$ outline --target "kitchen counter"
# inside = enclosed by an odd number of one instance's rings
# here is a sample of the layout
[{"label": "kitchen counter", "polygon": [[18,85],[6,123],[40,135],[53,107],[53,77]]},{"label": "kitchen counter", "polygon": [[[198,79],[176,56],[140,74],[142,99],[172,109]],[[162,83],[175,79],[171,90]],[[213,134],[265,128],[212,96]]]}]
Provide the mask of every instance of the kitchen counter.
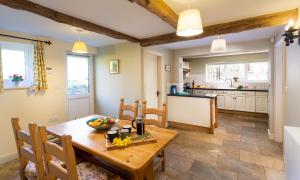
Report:
[{"label": "kitchen counter", "polygon": [[176,93],[178,94],[168,94],[168,96],[174,96],[183,97],[187,97],[202,98],[216,98],[217,96],[217,94],[205,94],[201,93],[193,94],[188,93],[184,94]]},{"label": "kitchen counter", "polygon": [[240,90],[239,90],[235,88],[190,88],[186,90],[215,90],[230,91],[250,91],[263,92],[267,92],[270,90],[266,89],[255,89],[247,88],[243,88]]}]

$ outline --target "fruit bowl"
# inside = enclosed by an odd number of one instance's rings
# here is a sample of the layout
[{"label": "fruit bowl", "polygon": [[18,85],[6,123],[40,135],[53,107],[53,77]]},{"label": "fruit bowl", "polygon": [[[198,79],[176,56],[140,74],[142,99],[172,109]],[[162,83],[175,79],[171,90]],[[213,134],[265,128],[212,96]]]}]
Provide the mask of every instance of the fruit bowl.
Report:
[{"label": "fruit bowl", "polygon": [[87,121],[86,124],[91,127],[97,130],[104,131],[108,130],[110,128],[117,123],[117,120],[114,119],[110,117],[100,117],[98,118],[94,118]]}]

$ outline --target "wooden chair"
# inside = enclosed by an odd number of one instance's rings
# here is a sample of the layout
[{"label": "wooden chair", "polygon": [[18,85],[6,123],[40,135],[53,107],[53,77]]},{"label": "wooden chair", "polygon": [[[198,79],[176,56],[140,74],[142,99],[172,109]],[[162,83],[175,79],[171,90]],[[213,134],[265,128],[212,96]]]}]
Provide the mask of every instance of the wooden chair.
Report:
[{"label": "wooden chair", "polygon": [[[72,146],[72,137],[69,135],[65,135],[61,137],[62,147],[52,142],[47,140],[46,131],[45,127],[42,126],[37,128],[41,139],[43,156],[44,156],[46,169],[46,175],[49,180],[61,179],[62,180],[76,180],[81,179],[79,180],[100,179],[119,179],[119,177],[105,170],[100,167],[88,162],[83,162],[76,165],[76,160],[74,150]],[[65,163],[65,167],[64,167],[52,160],[52,157],[55,157]]]},{"label": "wooden chair", "polygon": [[[134,105],[125,105],[124,102],[124,98],[121,98],[120,102],[119,115],[119,119],[124,120],[128,120],[132,121],[132,120],[136,119],[136,118],[138,114],[138,108],[139,100],[135,100]],[[124,111],[128,111],[133,113],[133,116],[126,114],[124,114]]]},{"label": "wooden chair", "polygon": [[[166,128],[167,111],[167,107],[165,103],[163,104],[163,108],[161,109],[151,108],[147,108],[147,101],[145,100],[142,105],[142,115],[144,123],[148,125],[154,125],[162,128]],[[158,168],[158,167],[160,163],[162,165],[162,169],[164,172],[165,168],[165,154],[164,150],[159,154],[156,156],[160,159],[155,159],[154,166],[154,170]],[[146,115],[148,114],[157,115],[158,117],[158,119],[146,119]]]},{"label": "wooden chair", "polygon": [[[36,179],[42,180],[46,179],[44,170],[43,161],[40,143],[39,140],[37,130],[37,125],[35,124],[29,124],[29,133],[21,129],[19,125],[19,118],[12,118],[11,121],[14,133],[16,143],[17,147],[19,161],[20,165],[19,169],[20,179]],[[29,145],[30,146],[25,146],[25,143]]]}]

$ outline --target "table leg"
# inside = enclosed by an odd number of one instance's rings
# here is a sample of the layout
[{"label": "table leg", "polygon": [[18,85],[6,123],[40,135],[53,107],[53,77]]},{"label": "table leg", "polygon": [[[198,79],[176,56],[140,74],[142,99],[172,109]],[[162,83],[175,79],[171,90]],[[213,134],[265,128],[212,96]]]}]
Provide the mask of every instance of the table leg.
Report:
[{"label": "table leg", "polygon": [[143,170],[134,174],[133,173],[133,178],[131,179],[136,180],[153,180],[154,178],[153,163],[154,162],[150,162]]}]

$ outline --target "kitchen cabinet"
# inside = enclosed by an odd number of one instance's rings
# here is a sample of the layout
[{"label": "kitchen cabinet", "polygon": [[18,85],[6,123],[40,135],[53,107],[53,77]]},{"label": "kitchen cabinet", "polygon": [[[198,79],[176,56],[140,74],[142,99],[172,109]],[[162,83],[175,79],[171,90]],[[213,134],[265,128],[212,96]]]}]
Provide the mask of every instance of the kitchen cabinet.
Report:
[{"label": "kitchen cabinet", "polygon": [[255,112],[264,113],[268,113],[268,96],[266,95],[257,95],[255,99],[256,103],[255,110]]},{"label": "kitchen cabinet", "polygon": [[220,109],[224,109],[224,95],[222,94],[221,96],[221,94],[217,96],[217,103],[218,101],[217,107]]},{"label": "kitchen cabinet", "polygon": [[237,95],[239,96],[235,96],[234,99],[234,103],[235,105],[234,110],[240,111],[244,111],[245,109],[245,96],[243,95]]},{"label": "kitchen cabinet", "polygon": [[224,96],[224,109],[233,110],[234,110],[235,105],[234,96],[235,95],[227,94],[225,95]]},{"label": "kitchen cabinet", "polygon": [[246,95],[245,98],[245,107],[244,111],[253,112],[255,112],[255,96],[253,95]]}]

